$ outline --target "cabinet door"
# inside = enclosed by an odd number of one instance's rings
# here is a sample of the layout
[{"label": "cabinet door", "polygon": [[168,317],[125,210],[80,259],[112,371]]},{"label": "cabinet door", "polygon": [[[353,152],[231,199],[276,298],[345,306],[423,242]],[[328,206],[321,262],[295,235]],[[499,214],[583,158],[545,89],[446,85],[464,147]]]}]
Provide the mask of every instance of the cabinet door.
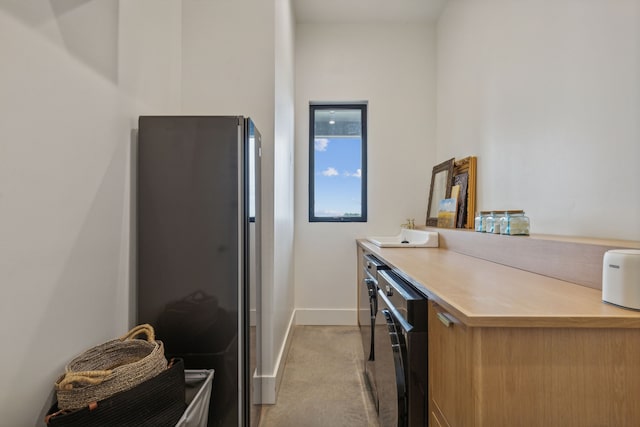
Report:
[{"label": "cabinet door", "polygon": [[357,282],[356,286],[357,292],[358,316],[358,324],[361,328],[363,325],[370,325],[370,316],[368,302],[363,301],[363,299],[368,299],[368,294],[363,293],[362,288],[363,282],[365,278],[363,258],[365,253],[363,249],[357,246]]},{"label": "cabinet door", "polygon": [[429,356],[430,412],[433,417],[441,418],[439,423],[453,427],[465,427],[474,425],[471,380],[472,376],[471,361],[471,330],[437,304],[430,302],[429,307]]}]

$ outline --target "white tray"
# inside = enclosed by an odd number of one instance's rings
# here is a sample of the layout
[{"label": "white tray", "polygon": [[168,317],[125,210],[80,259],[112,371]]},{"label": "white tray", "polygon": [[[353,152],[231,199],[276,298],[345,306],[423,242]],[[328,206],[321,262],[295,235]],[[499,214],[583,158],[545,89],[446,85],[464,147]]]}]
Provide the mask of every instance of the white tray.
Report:
[{"label": "white tray", "polygon": [[207,427],[208,420],[209,406],[211,395],[214,370],[185,370],[186,398],[188,405],[183,415],[177,423],[175,427]]}]

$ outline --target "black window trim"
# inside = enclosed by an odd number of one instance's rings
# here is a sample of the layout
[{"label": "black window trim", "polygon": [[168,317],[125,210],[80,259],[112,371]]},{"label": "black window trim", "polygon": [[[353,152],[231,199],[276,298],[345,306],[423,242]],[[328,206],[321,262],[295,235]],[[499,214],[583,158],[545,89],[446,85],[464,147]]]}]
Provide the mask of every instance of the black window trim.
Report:
[{"label": "black window trim", "polygon": [[[315,102],[311,101],[309,105],[309,209],[309,222],[336,222],[340,223],[359,222],[367,222],[368,213],[367,210],[367,111],[368,105],[367,101],[339,102]],[[319,217],[314,215],[315,193],[314,189],[315,185],[314,163],[315,155],[315,131],[314,127],[316,110],[339,110],[342,109],[359,109],[361,112],[361,141],[362,147],[361,152],[362,156],[361,163],[361,215],[357,217]]]}]

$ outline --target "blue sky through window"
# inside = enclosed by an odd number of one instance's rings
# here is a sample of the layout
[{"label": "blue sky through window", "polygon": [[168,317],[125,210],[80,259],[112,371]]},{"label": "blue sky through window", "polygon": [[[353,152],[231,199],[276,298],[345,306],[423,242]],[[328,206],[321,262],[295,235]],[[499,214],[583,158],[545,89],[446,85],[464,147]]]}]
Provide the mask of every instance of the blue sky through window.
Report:
[{"label": "blue sky through window", "polygon": [[361,215],[362,157],[362,137],[319,137],[314,139],[314,175],[315,187],[314,191],[315,199],[315,217],[336,217]]}]

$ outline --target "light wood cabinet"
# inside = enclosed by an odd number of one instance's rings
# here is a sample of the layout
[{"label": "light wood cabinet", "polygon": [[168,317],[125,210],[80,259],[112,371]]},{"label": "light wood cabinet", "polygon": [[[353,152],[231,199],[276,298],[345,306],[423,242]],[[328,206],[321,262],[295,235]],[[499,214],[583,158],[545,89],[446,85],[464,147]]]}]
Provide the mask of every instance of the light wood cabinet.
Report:
[{"label": "light wood cabinet", "polygon": [[447,427],[449,426],[446,422],[442,420],[442,415],[438,412],[431,412],[430,423],[429,425],[432,427]]},{"label": "light wood cabinet", "polygon": [[434,425],[457,426],[471,425],[472,406],[471,387],[471,375],[472,371],[470,353],[472,346],[470,341],[471,335],[467,327],[437,304],[430,302],[428,315],[429,365],[430,405],[429,411],[435,421]]},{"label": "light wood cabinet", "polygon": [[614,426],[619,427],[640,425],[640,406],[636,402],[640,393],[640,331],[636,329],[582,328],[515,328],[467,327],[433,301],[429,307],[429,368],[431,425],[455,427],[480,426],[486,427],[513,426]]},{"label": "light wood cabinet", "polygon": [[[603,303],[601,290],[561,280],[569,270],[590,268],[602,259],[590,248],[575,242],[558,252],[557,243],[536,241],[518,243],[514,240],[508,244],[536,247],[526,251],[526,258],[551,253],[566,266],[552,277],[523,270],[524,264],[507,262],[523,268],[512,268],[496,258],[493,262],[465,255],[442,247],[425,249],[379,248],[365,241],[358,241],[359,247],[372,253],[399,272],[429,299],[429,346],[428,355],[429,385],[429,423],[436,427],[623,427],[640,426],[640,312]],[[483,251],[483,244],[493,242],[495,236],[481,236],[477,233],[463,233],[465,250]],[[493,252],[500,255],[523,252],[509,246]],[[593,272],[588,274],[592,284],[597,280]]]},{"label": "light wood cabinet", "polygon": [[370,316],[368,308],[368,295],[365,295],[362,288],[362,284],[365,276],[364,269],[363,257],[365,252],[362,248],[358,247],[357,250],[357,281],[356,285],[357,295],[358,319],[358,326],[363,326],[363,322],[368,323]]}]

